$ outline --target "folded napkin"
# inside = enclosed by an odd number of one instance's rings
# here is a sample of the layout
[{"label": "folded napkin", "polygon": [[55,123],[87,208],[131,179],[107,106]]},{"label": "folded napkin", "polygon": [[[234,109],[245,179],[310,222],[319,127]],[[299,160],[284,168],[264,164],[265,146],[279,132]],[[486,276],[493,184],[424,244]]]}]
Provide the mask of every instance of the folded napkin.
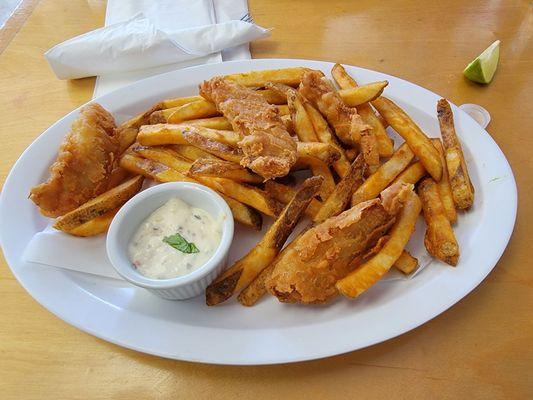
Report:
[{"label": "folded napkin", "polygon": [[164,31],[158,28],[142,13],[127,21],[92,31],[66,41],[50,49],[45,56],[58,78],[69,79],[146,69],[190,60],[206,56],[228,48],[267,36],[268,30],[247,22],[235,20],[226,22],[171,31]]}]

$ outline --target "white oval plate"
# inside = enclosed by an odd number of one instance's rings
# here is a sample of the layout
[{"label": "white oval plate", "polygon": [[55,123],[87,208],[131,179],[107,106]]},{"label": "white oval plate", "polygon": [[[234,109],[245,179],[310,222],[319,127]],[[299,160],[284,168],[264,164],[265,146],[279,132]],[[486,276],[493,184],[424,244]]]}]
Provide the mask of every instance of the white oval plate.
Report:
[{"label": "white oval plate", "polygon": [[[516,184],[508,162],[490,135],[465,113],[453,106],[457,131],[462,141],[476,191],[475,205],[471,211],[460,216],[455,228],[462,252],[459,265],[453,268],[435,261],[410,280],[378,283],[357,300],[338,299],[328,306],[304,306],[280,304],[273,298],[264,299],[254,307],[246,309],[233,300],[214,308],[205,307],[203,296],[183,302],[166,301],[124,282],[24,262],[20,256],[31,237],[43,229],[47,222],[28,198],[30,188],[43,180],[62,140],[79,110],[71,112],[39,136],[23,154],[10,172],[1,195],[0,212],[0,236],[5,257],[17,279],[36,300],[60,318],[84,331],[121,346],[169,358],[219,364],[265,364],[290,362],[320,358],[359,349],[394,337],[415,328],[443,312],[474,289],[494,267],[507,245],[515,222],[517,203]],[[212,76],[259,69],[305,66],[329,73],[333,64],[327,62],[281,59],[260,59],[207,65],[180,70],[146,79],[94,100],[116,115],[135,115],[163,98],[196,94],[199,82]],[[390,81],[385,93],[407,111],[429,136],[439,136],[436,106],[439,96],[421,87],[389,75],[354,67],[346,68],[360,83],[382,80]],[[233,258],[246,252],[260,236],[237,227],[233,247]],[[423,255],[422,230],[418,229],[412,249],[415,255]]]}]

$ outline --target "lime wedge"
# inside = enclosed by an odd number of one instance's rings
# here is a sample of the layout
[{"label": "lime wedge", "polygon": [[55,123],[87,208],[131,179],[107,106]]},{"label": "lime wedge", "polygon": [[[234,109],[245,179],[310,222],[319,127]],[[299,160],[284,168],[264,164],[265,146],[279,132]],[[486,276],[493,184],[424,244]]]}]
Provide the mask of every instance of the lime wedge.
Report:
[{"label": "lime wedge", "polygon": [[467,66],[463,72],[465,77],[472,81],[486,84],[491,82],[497,68],[499,57],[499,49],[500,41],[498,40],[492,44]]}]

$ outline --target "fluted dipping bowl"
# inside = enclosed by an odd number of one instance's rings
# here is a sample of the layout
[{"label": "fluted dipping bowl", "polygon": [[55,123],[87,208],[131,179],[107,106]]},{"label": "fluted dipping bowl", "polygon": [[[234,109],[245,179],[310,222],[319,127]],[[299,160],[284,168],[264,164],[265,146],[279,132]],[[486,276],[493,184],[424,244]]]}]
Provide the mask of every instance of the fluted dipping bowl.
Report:
[{"label": "fluted dipping bowl", "polygon": [[[157,185],[141,192],[132,198],[121,208],[112,221],[107,236],[106,246],[109,259],[118,274],[131,283],[166,299],[179,300],[191,298],[203,293],[205,289],[226,267],[228,253],[233,239],[234,229],[234,220],[230,209],[222,197],[214,191],[200,184],[185,182],[172,182]],[[163,205],[175,196],[195,207],[203,209],[212,215],[215,219],[222,214],[222,233],[220,242],[214,253],[208,261],[197,269],[185,275],[169,279],[154,279],[143,276],[134,267],[128,256],[128,245],[139,226],[150,214]]]}]

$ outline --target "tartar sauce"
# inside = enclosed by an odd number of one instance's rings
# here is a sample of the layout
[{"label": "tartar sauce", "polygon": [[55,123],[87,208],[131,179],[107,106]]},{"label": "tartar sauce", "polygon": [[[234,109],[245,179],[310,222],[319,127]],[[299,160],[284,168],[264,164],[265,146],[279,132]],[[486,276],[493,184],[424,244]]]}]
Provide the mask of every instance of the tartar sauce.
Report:
[{"label": "tartar sauce", "polygon": [[155,211],[141,223],[129,244],[128,252],[130,260],[139,273],[149,278],[162,279],[168,279],[188,274],[203,265],[213,254],[220,243],[222,231],[222,221],[220,217],[216,219],[205,210],[193,207],[179,198],[173,198]]}]

